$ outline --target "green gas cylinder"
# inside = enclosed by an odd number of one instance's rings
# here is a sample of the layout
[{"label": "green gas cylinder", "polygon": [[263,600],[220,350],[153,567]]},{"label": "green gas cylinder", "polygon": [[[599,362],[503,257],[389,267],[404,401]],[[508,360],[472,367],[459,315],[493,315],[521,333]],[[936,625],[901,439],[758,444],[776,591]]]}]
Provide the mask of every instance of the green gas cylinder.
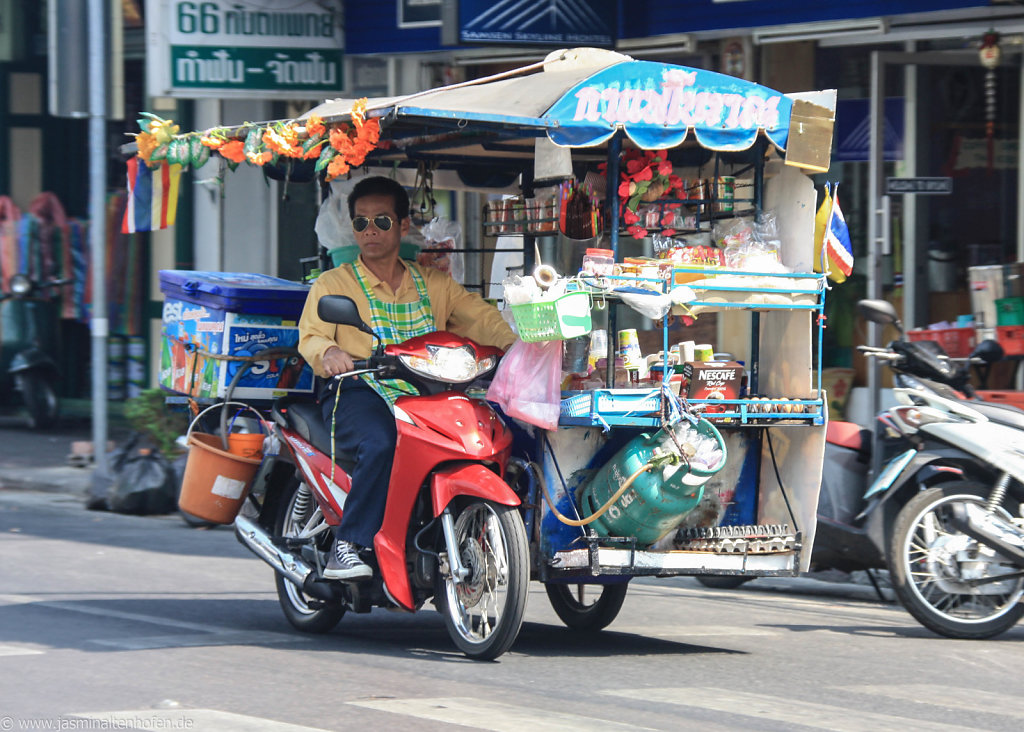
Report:
[{"label": "green gas cylinder", "polygon": [[702,418],[696,428],[700,433],[716,439],[723,456],[713,469],[705,470],[690,466],[685,454],[687,447],[685,436],[688,423],[671,428],[676,436],[674,441],[665,428],[654,434],[644,433],[633,439],[614,455],[579,491],[578,502],[583,519],[592,516],[614,495],[629,478],[649,464],[651,468],[640,473],[625,492],[598,518],[588,525],[600,536],[635,537],[639,546],[649,546],[676,528],[702,498],[704,483],[725,464],[725,444],[715,427]]}]

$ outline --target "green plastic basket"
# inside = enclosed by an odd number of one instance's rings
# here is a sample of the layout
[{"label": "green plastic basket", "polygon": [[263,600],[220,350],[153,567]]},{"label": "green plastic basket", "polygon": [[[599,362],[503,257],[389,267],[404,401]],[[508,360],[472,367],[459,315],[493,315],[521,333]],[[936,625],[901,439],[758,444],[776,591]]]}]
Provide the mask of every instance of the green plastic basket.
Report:
[{"label": "green plastic basket", "polygon": [[589,295],[584,292],[571,292],[552,300],[510,306],[521,340],[529,342],[571,339],[588,334],[593,327],[590,312],[591,304]]}]

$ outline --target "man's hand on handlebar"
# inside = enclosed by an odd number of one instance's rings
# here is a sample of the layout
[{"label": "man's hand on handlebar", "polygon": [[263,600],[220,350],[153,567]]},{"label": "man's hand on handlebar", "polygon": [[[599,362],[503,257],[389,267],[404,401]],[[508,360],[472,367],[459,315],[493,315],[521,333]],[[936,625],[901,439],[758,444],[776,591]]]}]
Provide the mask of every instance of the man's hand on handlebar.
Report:
[{"label": "man's hand on handlebar", "polygon": [[354,370],[354,361],[350,354],[336,346],[331,346],[324,354],[322,361],[322,365],[326,376],[331,377]]}]

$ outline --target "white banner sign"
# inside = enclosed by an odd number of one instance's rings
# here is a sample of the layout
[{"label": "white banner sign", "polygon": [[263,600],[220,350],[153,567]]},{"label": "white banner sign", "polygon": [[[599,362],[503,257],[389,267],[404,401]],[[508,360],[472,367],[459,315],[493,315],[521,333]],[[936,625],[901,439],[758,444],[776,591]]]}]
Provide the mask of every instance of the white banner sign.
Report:
[{"label": "white banner sign", "polygon": [[337,95],[343,88],[343,32],[340,0],[291,0],[287,3],[269,0],[147,0],[146,22],[149,95],[186,98],[221,97],[296,99],[322,98]]}]

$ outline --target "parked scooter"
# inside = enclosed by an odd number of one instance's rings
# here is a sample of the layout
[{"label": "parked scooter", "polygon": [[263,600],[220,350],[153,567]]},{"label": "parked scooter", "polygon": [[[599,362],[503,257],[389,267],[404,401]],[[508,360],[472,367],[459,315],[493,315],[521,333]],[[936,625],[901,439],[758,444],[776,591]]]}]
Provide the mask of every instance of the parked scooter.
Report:
[{"label": "parked scooter", "polygon": [[[1002,349],[992,341],[980,343],[966,364],[957,368],[939,352],[923,343],[894,342],[886,349],[865,349],[870,356],[886,359],[897,373],[896,405],[885,412],[886,423],[907,446],[891,458],[865,494],[866,507],[857,518],[865,520],[875,549],[882,537],[886,563],[897,598],[918,621],[935,632],[953,638],[976,639],[992,637],[1012,627],[1024,613],[1024,519],[1021,514],[1024,497],[1024,413],[1015,407],[972,400],[977,395],[969,380],[969,363],[976,359],[990,364],[1002,357]],[[893,306],[881,301],[862,301],[857,308],[870,320],[902,329]],[[926,351],[939,354],[930,359]]]},{"label": "parked scooter", "polygon": [[[22,274],[16,274],[9,279],[9,292],[0,293],[0,393],[8,403],[20,403],[27,414],[31,429],[47,429],[56,422],[59,411],[57,389],[59,370],[53,356],[57,351],[56,304],[51,296],[52,289],[70,281],[54,279],[39,283]],[[19,396],[11,399],[16,392]]]},{"label": "parked scooter", "polygon": [[[922,487],[898,512],[888,549],[888,560],[894,589],[901,603],[922,625],[946,637],[983,640],[1008,630],[1024,615],[1024,503],[1024,432],[1013,418],[981,404],[951,400],[919,390],[896,390],[897,397],[904,405],[890,410],[902,433],[916,444],[918,459],[938,459],[944,464],[961,466],[963,475]],[[898,486],[904,477],[901,473],[893,484]]]},{"label": "parked scooter", "polygon": [[[469,658],[490,660],[504,653],[516,639],[524,616],[530,570],[527,537],[519,510],[521,499],[505,481],[513,437],[501,419],[484,400],[469,398],[463,393],[471,383],[495,370],[501,353],[449,333],[435,332],[377,350],[370,359],[355,362],[356,370],[335,378],[361,374],[404,379],[418,389],[420,394],[400,397],[395,405],[398,439],[382,528],[375,537],[371,579],[353,584],[323,579],[322,574],[332,541],[331,527],[340,523],[354,455],[332,455],[332,441],[317,405],[285,398],[273,406],[274,431],[285,450],[265,479],[263,494],[247,504],[234,523],[239,540],[276,570],[277,591],[284,614],[293,626],[305,632],[326,632],[336,625],[346,611],[368,612],[375,606],[415,611],[431,598],[444,617],[450,637]],[[352,326],[377,337],[360,318],[355,304],[345,296],[325,296],[318,302],[318,314],[323,321]]]}]

